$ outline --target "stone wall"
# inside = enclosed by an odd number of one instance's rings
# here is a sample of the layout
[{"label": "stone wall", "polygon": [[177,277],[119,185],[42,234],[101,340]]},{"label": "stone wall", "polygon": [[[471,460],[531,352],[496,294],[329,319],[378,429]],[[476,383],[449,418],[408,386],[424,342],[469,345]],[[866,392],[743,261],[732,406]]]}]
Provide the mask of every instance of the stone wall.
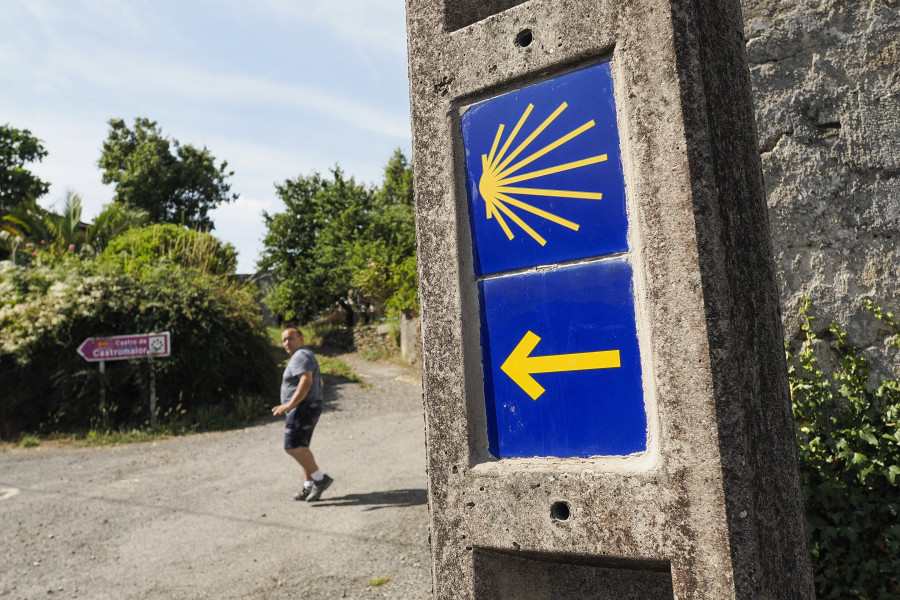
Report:
[{"label": "stone wall", "polygon": [[397,323],[388,323],[350,328],[338,328],[330,330],[323,335],[322,346],[335,349],[365,353],[370,350],[376,350],[381,356],[392,356],[399,355],[401,359],[413,366],[421,366],[421,346],[420,323],[419,318],[407,318],[403,315]]},{"label": "stone wall", "polygon": [[900,375],[900,364],[886,351],[885,330],[862,305],[867,297],[887,309],[900,314],[900,144],[900,2],[893,0],[844,1],[743,0],[746,46],[751,73],[761,153],[786,337],[795,338],[801,333],[797,307],[804,294],[814,302],[818,330],[826,329],[833,319],[847,328],[852,341],[865,347],[879,374]]},{"label": "stone wall", "polygon": [[381,354],[388,356],[398,354],[399,348],[397,329],[397,324],[384,324],[369,326],[358,326],[353,329],[354,350],[364,353],[369,350],[376,350]]}]

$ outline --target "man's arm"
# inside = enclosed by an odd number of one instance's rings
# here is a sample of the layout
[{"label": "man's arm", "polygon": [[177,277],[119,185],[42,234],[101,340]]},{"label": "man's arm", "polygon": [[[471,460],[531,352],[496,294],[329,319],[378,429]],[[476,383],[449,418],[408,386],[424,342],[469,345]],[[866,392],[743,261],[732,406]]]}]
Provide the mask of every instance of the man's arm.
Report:
[{"label": "man's arm", "polygon": [[311,387],[312,383],[313,371],[306,371],[299,375],[299,381],[298,386],[289,403],[276,406],[272,408],[272,414],[277,416],[284,414],[296,407],[305,399]]}]

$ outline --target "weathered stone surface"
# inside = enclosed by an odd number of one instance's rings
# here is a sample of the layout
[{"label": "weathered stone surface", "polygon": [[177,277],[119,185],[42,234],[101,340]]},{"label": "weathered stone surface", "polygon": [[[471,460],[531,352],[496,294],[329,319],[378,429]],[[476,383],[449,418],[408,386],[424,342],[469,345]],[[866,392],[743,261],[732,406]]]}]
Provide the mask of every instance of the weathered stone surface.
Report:
[{"label": "weathered stone surface", "polygon": [[879,375],[900,375],[900,364],[883,342],[885,328],[862,306],[865,297],[886,308],[900,313],[900,77],[900,1],[874,0],[868,2],[773,0],[742,0],[746,45],[751,74],[785,332],[791,338],[801,333],[797,307],[803,295],[814,301],[820,331],[833,320],[846,327],[853,342],[864,346]]}]

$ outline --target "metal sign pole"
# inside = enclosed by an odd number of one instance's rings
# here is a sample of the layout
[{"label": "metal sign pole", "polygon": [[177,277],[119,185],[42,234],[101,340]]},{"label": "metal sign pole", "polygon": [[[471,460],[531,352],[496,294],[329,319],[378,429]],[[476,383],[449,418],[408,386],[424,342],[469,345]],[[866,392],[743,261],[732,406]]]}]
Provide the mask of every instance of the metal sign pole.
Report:
[{"label": "metal sign pole", "polygon": [[101,386],[100,393],[100,402],[101,426],[105,431],[108,427],[108,421],[106,401],[106,391],[105,368],[105,361],[101,360],[99,363],[99,369]]},{"label": "metal sign pole", "polygon": [[155,428],[157,424],[156,389],[155,382],[155,372],[152,359],[152,356],[148,356],[150,371],[150,423],[152,428]]}]

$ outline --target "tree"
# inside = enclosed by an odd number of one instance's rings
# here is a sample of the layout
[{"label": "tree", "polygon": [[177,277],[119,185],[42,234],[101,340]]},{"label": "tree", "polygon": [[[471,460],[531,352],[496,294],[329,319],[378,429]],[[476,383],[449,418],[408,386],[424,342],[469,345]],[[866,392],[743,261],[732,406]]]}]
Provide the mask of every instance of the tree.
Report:
[{"label": "tree", "polygon": [[115,183],[114,200],[147,211],[150,222],[183,224],[196,229],[213,229],[213,224],[207,213],[221,204],[237,199],[238,195],[229,193],[231,186],[226,180],[233,175],[233,171],[226,171],[228,163],[224,161],[216,168],[215,159],[205,147],[201,151],[191,145],[183,145],[164,136],[156,123],[145,118],[135,118],[134,129],[129,129],[122,119],[109,120],[110,130],[98,164],[103,173],[102,180],[104,184]]},{"label": "tree", "polygon": [[9,124],[0,125],[0,214],[4,214],[28,198],[36,199],[48,192],[49,185],[24,168],[25,163],[40,162],[47,154],[40,140],[33,136],[29,130],[12,128]]},{"label": "tree", "polygon": [[385,168],[385,176],[381,187],[375,191],[372,209],[367,216],[366,225],[354,246],[353,257],[355,272],[352,282],[353,288],[368,300],[376,314],[404,312],[418,313],[413,180],[412,169],[403,153],[399,149],[394,152]]},{"label": "tree", "polygon": [[259,267],[274,270],[278,281],[266,301],[274,311],[290,319],[306,319],[338,302],[350,312],[352,299],[355,306],[366,305],[371,307],[369,314],[381,315],[387,312],[416,312],[418,308],[416,291],[414,210],[413,203],[412,171],[404,155],[398,149],[389,160],[381,186],[371,190],[345,179],[339,167],[332,171],[332,180],[323,179],[319,174],[287,181],[275,187],[287,207],[284,213],[264,216],[268,231],[264,242],[265,248]]},{"label": "tree", "polygon": [[290,319],[307,320],[317,311],[337,302],[346,304],[346,296],[354,271],[350,258],[353,241],[357,239],[364,226],[366,213],[372,201],[372,193],[352,178],[345,179],[342,171],[337,167],[332,170],[332,179],[328,180],[317,173],[307,177],[299,177],[276,186],[276,191],[286,205],[286,212],[271,215],[262,213],[268,230],[264,242],[265,248],[259,263],[260,269],[273,269],[278,281],[266,300],[272,309]]}]

